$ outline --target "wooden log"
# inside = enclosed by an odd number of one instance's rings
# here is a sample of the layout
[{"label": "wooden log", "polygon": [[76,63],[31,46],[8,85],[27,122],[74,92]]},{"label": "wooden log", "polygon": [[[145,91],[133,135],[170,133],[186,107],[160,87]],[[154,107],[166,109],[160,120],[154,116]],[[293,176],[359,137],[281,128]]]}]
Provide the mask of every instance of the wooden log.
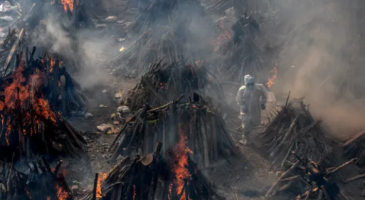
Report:
[{"label": "wooden log", "polygon": [[5,76],[9,67],[10,62],[13,57],[14,54],[16,50],[19,45],[20,41],[23,37],[24,33],[24,29],[20,29],[22,30],[19,33],[18,38],[14,44],[13,45],[6,60],[4,64],[4,72],[2,76],[3,77]]},{"label": "wooden log", "polygon": [[349,178],[345,180],[346,183],[359,179],[365,177],[365,173],[361,174],[360,174]]},{"label": "wooden log", "polygon": [[297,161],[296,163],[291,166],[288,170],[281,175],[277,181],[276,181],[265,195],[265,198],[268,198],[271,194],[272,192],[280,182],[281,178],[282,179],[294,169],[299,165],[300,161]]},{"label": "wooden log", "polygon": [[332,174],[336,172],[346,166],[356,161],[357,159],[358,158],[354,158],[350,160],[341,165],[342,166],[337,167],[334,169],[326,173],[328,174],[326,174],[327,176]]},{"label": "wooden log", "polygon": [[361,138],[362,138],[365,133],[365,128],[364,130],[358,133],[351,138],[346,141],[343,145],[344,146],[346,146],[344,147],[351,145],[349,144],[353,144],[356,140],[357,141]]},{"label": "wooden log", "polygon": [[98,175],[100,174],[96,173],[95,174],[94,184],[93,193],[92,200],[96,200],[96,196],[98,183]]}]

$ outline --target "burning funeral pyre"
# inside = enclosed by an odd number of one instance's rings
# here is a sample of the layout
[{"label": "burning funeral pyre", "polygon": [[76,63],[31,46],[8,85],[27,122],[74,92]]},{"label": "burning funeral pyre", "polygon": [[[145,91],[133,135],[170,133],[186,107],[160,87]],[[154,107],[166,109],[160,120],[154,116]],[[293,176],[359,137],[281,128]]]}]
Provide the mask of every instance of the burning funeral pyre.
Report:
[{"label": "burning funeral pyre", "polygon": [[146,104],[148,104],[152,107],[156,107],[164,105],[179,98],[183,94],[187,97],[197,97],[196,93],[206,96],[215,97],[213,100],[218,99],[223,99],[224,95],[220,83],[200,62],[193,65],[186,63],[183,57],[177,62],[173,62],[170,64],[162,64],[162,61],[161,61],[150,66],[149,71],[142,76],[141,81],[137,84],[135,88],[131,90],[127,96],[126,105],[130,107],[133,112],[141,108]]},{"label": "burning funeral pyre", "polygon": [[[22,53],[18,53],[15,65],[15,69],[13,73],[1,79],[0,87],[0,107],[1,127],[0,144],[2,157],[6,156],[10,159],[13,154],[17,158],[24,156],[29,157],[39,154],[60,155],[64,154],[73,157],[79,156],[85,152],[84,139],[79,132],[74,129],[61,115],[52,109],[53,99],[58,100],[58,96],[54,93],[63,89],[57,89],[63,87],[69,80],[65,81],[67,77],[60,80],[54,79],[56,71],[58,73],[58,62],[49,60],[33,60],[32,56],[28,57],[28,51],[26,51],[26,55],[24,59]],[[68,89],[68,98],[63,90],[63,102],[74,96],[70,96],[70,89]],[[34,48],[30,55],[34,54],[35,48]],[[52,97],[48,102],[47,97]]]},{"label": "burning funeral pyre", "polygon": [[155,142],[161,141],[164,143],[163,150],[165,156],[168,149],[176,145],[180,140],[181,132],[186,133],[186,138],[188,146],[194,153],[193,158],[200,165],[207,167],[213,162],[217,161],[221,157],[228,159],[232,156],[238,156],[238,150],[226,128],[225,123],[220,113],[200,96],[196,95],[194,99],[189,98],[187,102],[180,102],[182,97],[167,104],[156,108],[150,108],[147,104],[132,117],[128,119],[110,148],[114,153],[114,160],[120,155],[129,155],[134,152],[142,152],[144,155],[153,151]]},{"label": "burning funeral pyre", "polygon": [[[220,200],[225,199],[215,192],[215,187],[198,169],[196,164],[190,158],[188,154],[192,152],[187,147],[185,136],[186,135],[182,134],[179,142],[169,154],[166,159],[161,156],[162,143],[158,143],[154,152],[143,157],[138,155],[134,158],[126,157],[117,165],[112,169],[101,186],[102,199],[109,200],[129,199],[132,200],[151,200],[155,199],[168,200],[183,200],[187,199],[194,200],[202,200],[215,199]],[[83,199],[92,200],[92,194]],[[94,187],[94,195],[97,196],[97,191]]]},{"label": "burning funeral pyre", "polygon": [[333,150],[337,143],[332,139],[326,136],[319,120],[315,120],[303,102],[303,99],[296,99],[289,102],[289,95],[287,101],[287,102],[278,113],[276,117],[270,122],[261,136],[262,140],[266,145],[274,166],[274,168],[279,167],[284,167],[287,161],[291,161],[295,160],[291,153],[292,151],[296,152],[299,156],[311,158],[312,160],[324,162],[322,163],[327,167],[332,166],[336,152]]},{"label": "burning funeral pyre", "polygon": [[56,200],[69,200],[73,199],[71,192],[66,182],[63,174],[60,169],[60,162],[56,168],[51,168],[48,162],[42,158],[38,158],[30,161],[25,167],[21,168],[16,168],[13,163],[9,164],[2,162],[0,164],[0,169],[1,173],[0,178],[0,200],[29,200],[33,199]]}]

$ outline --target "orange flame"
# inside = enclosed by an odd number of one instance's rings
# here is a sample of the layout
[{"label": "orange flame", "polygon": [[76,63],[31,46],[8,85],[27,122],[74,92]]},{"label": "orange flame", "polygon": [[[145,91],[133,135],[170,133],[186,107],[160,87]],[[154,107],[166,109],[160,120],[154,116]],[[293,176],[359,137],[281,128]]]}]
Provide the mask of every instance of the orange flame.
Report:
[{"label": "orange flame", "polygon": [[50,67],[49,72],[51,73],[53,71],[53,67],[55,64],[55,60],[51,58],[50,61]]},{"label": "orange flame", "polygon": [[133,185],[133,200],[135,200],[136,194],[136,187],[137,186]]},{"label": "orange flame", "polygon": [[277,77],[277,68],[276,67],[270,72],[273,74],[271,78],[269,78],[267,84],[268,88],[271,88],[274,83],[274,82]]},{"label": "orange flame", "polygon": [[[12,76],[12,82],[9,84],[3,84],[2,94],[5,98],[0,102],[0,111],[8,113],[17,113],[21,113],[21,116],[17,116],[22,119],[24,125],[30,124],[34,124],[34,128],[31,128],[29,133],[23,130],[23,134],[26,135],[27,134],[32,135],[36,129],[40,133],[43,126],[40,125],[42,119],[49,120],[56,125],[56,116],[51,110],[48,104],[47,100],[44,99],[40,91],[45,74],[37,71],[32,75],[30,76],[28,82],[23,75],[24,69],[23,63],[20,65],[11,76]],[[6,141],[7,145],[11,145],[9,139],[14,125],[13,120],[9,119],[6,123],[6,133],[5,131]],[[5,125],[4,120],[4,116],[0,116],[1,121],[2,125]],[[33,111],[34,115],[32,119],[30,111]]]},{"label": "orange flame", "polygon": [[222,51],[227,50],[228,44],[230,40],[231,42],[232,36],[232,32],[228,31],[224,31],[226,32],[221,33],[218,37],[213,43],[215,47],[214,51],[218,56],[222,56]]},{"label": "orange flame", "polygon": [[104,182],[107,177],[108,174],[106,173],[99,173],[98,178],[96,192],[96,196],[97,198],[101,198],[102,196],[101,186]]},{"label": "orange flame", "polygon": [[61,0],[62,5],[63,4],[64,10],[66,13],[69,9],[72,13],[74,5],[74,1],[72,0]]},{"label": "orange flame", "polygon": [[191,175],[187,168],[188,162],[188,154],[193,152],[187,147],[187,138],[182,128],[182,124],[179,124],[180,141],[179,142],[174,148],[174,153],[175,155],[172,170],[175,174],[174,183],[170,185],[169,190],[169,199],[171,199],[172,194],[172,185],[174,184],[176,188],[176,192],[178,196],[179,195],[183,192],[179,200],[185,200],[186,198],[186,194],[185,190],[183,191],[186,178],[187,179],[191,179]]},{"label": "orange flame", "polygon": [[49,109],[48,101],[40,97],[36,97],[35,94],[42,84],[43,75],[38,74],[32,75],[27,84],[25,84],[26,80],[23,76],[24,67],[20,66],[15,71],[13,83],[12,83],[4,89],[5,101],[1,104],[5,106],[1,106],[0,107],[1,112],[5,107],[11,110],[15,110],[18,106],[22,107],[26,107],[26,106],[30,99],[32,102],[31,104],[32,108],[38,116],[42,116],[46,119],[50,119],[54,123],[56,123],[56,118],[54,113]]},{"label": "orange flame", "polygon": [[57,185],[56,186],[58,200],[66,200],[69,196],[68,192],[66,191],[61,187]]}]

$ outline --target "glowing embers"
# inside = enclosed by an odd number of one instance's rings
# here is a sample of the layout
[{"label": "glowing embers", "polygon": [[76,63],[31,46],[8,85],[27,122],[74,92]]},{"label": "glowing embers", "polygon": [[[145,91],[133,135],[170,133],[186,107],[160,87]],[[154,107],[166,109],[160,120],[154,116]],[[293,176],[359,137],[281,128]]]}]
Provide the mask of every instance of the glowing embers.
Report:
[{"label": "glowing embers", "polygon": [[98,173],[98,178],[97,182],[96,195],[97,198],[101,198],[103,196],[102,193],[101,186],[104,182],[107,177],[108,174],[106,173]]},{"label": "glowing embers", "polygon": [[214,42],[213,44],[214,46],[214,53],[215,53],[219,56],[225,56],[229,48],[229,46],[232,40],[232,32],[228,31],[223,31]]}]

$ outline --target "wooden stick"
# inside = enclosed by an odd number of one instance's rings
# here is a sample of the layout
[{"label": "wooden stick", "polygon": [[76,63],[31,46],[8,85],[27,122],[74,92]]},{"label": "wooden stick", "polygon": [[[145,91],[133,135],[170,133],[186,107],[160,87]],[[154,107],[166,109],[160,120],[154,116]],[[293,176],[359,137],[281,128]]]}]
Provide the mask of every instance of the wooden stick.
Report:
[{"label": "wooden stick", "polygon": [[96,195],[98,183],[98,175],[100,174],[96,173],[95,174],[94,184],[93,193],[92,200],[96,200]]},{"label": "wooden stick", "polygon": [[269,197],[271,193],[274,189],[279,183],[281,179],[282,179],[288,174],[296,167],[299,165],[299,161],[298,160],[295,164],[290,167],[287,171],[282,174],[279,178],[273,185],[265,195],[265,198],[268,198]]},{"label": "wooden stick", "polygon": [[13,57],[14,54],[18,46],[20,41],[23,37],[24,33],[24,27],[19,33],[18,38],[14,44],[13,45],[5,62],[4,67],[4,72],[2,77],[4,77],[6,74],[9,67],[10,62]]},{"label": "wooden stick", "polygon": [[330,175],[336,172],[346,166],[356,161],[357,159],[358,158],[354,158],[350,160],[338,167],[337,167],[326,174],[326,176]]},{"label": "wooden stick", "polygon": [[352,177],[345,180],[345,184],[346,183],[362,178],[365,177],[365,173],[361,174],[360,174]]}]

